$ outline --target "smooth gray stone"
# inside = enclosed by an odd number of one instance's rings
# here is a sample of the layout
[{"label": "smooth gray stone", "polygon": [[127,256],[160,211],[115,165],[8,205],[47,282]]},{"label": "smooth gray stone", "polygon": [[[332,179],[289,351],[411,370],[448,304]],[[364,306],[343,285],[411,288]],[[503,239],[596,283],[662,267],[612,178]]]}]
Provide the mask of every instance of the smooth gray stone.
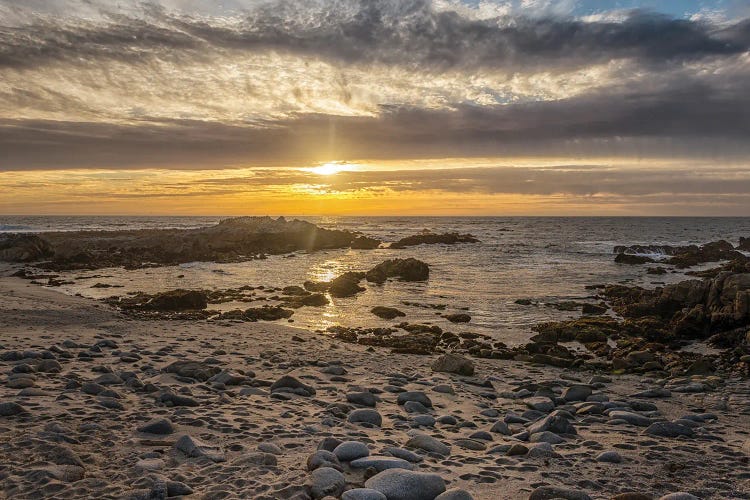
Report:
[{"label": "smooth gray stone", "polygon": [[436,474],[408,471],[401,469],[389,469],[372,477],[365,482],[365,486],[381,492],[390,500],[434,500],[437,496],[446,491],[445,482],[442,477]]},{"label": "smooth gray stone", "polygon": [[348,462],[360,458],[369,456],[370,452],[368,447],[364,443],[356,441],[345,441],[340,444],[333,450],[333,454],[341,461]]},{"label": "smooth gray stone", "polygon": [[350,462],[350,466],[353,468],[362,469],[373,468],[379,472],[385,470],[395,468],[410,470],[414,470],[414,465],[409,461],[399,458],[388,456],[379,456],[375,455],[357,459]]}]

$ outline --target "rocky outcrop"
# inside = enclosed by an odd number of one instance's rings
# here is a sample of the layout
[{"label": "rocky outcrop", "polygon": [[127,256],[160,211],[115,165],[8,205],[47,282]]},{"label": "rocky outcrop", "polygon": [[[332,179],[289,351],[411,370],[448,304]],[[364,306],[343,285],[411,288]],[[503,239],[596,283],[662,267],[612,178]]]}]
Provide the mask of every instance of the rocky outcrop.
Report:
[{"label": "rocky outcrop", "polygon": [[205,292],[196,290],[188,290],[178,289],[156,294],[147,302],[142,307],[153,310],[166,311],[199,310],[207,308],[207,297]]},{"label": "rocky outcrop", "polygon": [[425,263],[413,258],[402,259],[398,258],[384,261],[373,268],[366,273],[365,277],[368,282],[383,283],[389,278],[398,278],[404,281],[423,281],[429,279],[429,266]]},{"label": "rocky outcrop", "polygon": [[448,244],[450,245],[460,243],[475,243],[480,241],[471,234],[447,233],[439,234],[428,232],[406,237],[392,243],[389,248],[396,249],[402,249],[407,247],[425,244]]},{"label": "rocky outcrop", "polygon": [[382,242],[378,239],[365,236],[360,236],[351,241],[351,249],[364,249],[368,250],[378,248]]},{"label": "rocky outcrop", "polygon": [[737,250],[745,251],[750,252],[750,237],[747,238],[741,237],[739,239],[739,245],[737,246]]},{"label": "rocky outcrop", "polygon": [[7,234],[5,235],[0,235],[0,261],[15,262],[31,262],[51,258],[55,252],[48,241],[36,235],[28,234]]},{"label": "rocky outcrop", "polygon": [[114,231],[90,231],[45,233],[39,236],[22,236],[14,243],[8,243],[8,255],[0,254],[0,260],[36,260],[49,257],[53,259],[43,267],[50,269],[91,269],[122,266],[130,268],[158,265],[174,265],[194,261],[237,262],[260,258],[268,254],[280,254],[303,250],[309,251],[350,247],[355,240],[363,243],[360,237],[348,231],[324,229],[305,221],[266,217],[243,217],[224,220],[213,226],[191,230],[165,229]]},{"label": "rocky outcrop", "polygon": [[[616,246],[613,251],[617,254],[614,262],[626,264],[640,264],[657,262],[656,256],[670,257],[658,260],[679,268],[687,268],[703,263],[744,258],[743,254],[734,249],[731,243],[724,240],[720,240],[699,246],[693,245],[685,246],[649,245]],[[743,239],[739,245],[743,244]]]},{"label": "rocky outcrop", "polygon": [[329,292],[334,297],[350,297],[366,289],[358,284],[364,277],[364,273],[358,272],[347,272],[330,281],[326,282],[319,282],[307,281],[303,284],[306,290],[318,292]]}]

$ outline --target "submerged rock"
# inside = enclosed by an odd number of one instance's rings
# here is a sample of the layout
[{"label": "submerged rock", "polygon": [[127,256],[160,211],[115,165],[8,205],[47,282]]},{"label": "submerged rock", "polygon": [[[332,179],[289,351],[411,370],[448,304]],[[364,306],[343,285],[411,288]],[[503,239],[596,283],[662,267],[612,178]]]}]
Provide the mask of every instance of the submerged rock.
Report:
[{"label": "submerged rock", "polygon": [[404,281],[423,281],[428,279],[429,275],[429,266],[425,263],[413,258],[402,259],[398,258],[384,261],[371,269],[366,273],[365,278],[370,282],[379,283],[383,283],[389,278],[398,278]]},{"label": "submerged rock", "polygon": [[470,234],[449,233],[439,234],[428,232],[420,234],[409,236],[392,243],[389,248],[396,249],[402,249],[411,246],[426,244],[448,244],[450,245],[460,243],[476,243],[480,241],[477,238]]}]

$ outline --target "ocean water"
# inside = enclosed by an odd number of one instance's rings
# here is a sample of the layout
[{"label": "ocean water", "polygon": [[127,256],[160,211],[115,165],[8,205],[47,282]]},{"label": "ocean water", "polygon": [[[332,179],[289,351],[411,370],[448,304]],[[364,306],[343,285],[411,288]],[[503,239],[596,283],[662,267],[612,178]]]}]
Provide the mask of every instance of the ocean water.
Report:
[{"label": "ocean water", "polygon": [[[366,270],[385,259],[397,257],[415,257],[430,264],[430,279],[423,283],[389,282],[383,285],[366,284],[367,290],[355,297],[336,299],[327,307],[297,309],[293,317],[295,326],[320,330],[332,325],[373,327],[387,326],[399,321],[383,321],[368,312],[375,305],[395,306],[406,313],[408,322],[430,322],[453,332],[466,331],[487,334],[511,344],[523,342],[532,334],[531,327],[538,322],[578,316],[578,312],[559,311],[549,305],[566,300],[594,301],[587,284],[622,283],[651,287],[687,279],[681,271],[659,276],[646,275],[646,267],[614,264],[614,245],[651,244],[699,244],[723,238],[736,244],[741,236],[750,236],[750,218],[483,217],[299,217],[324,227],[354,230],[389,241],[422,231],[471,233],[481,240],[481,244],[425,245],[399,250],[335,250],[270,257],[266,260],[232,264],[197,262],[178,266],[135,270],[110,269],[62,274],[76,283],[58,288],[61,292],[99,298],[136,291],[154,292],[178,288],[226,289],[247,285],[285,286],[302,284],[306,280],[328,280],[348,270]],[[0,217],[0,231],[11,232],[90,229],[110,229],[174,227],[189,228],[215,224],[221,217]],[[468,312],[473,319],[467,324],[453,325],[440,315],[452,312]],[[249,305],[228,303],[210,307],[221,311]],[[99,282],[123,286],[115,289],[91,288]],[[516,299],[532,299],[537,305],[516,305]],[[445,304],[445,311],[431,309],[426,304]],[[423,306],[403,304],[412,301]]]}]

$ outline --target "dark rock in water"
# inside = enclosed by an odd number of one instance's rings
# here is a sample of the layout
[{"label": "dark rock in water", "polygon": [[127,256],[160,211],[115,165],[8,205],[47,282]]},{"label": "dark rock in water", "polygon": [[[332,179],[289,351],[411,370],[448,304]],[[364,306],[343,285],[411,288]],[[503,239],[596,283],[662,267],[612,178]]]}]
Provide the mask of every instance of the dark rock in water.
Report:
[{"label": "dark rock in water", "polygon": [[50,244],[54,252],[53,261],[44,267],[52,269],[74,269],[112,267],[138,268],[147,265],[174,265],[194,261],[237,262],[260,258],[268,254],[282,254],[302,250],[310,251],[348,247],[358,237],[349,231],[323,229],[305,221],[266,217],[241,217],[224,220],[213,226],[195,229],[165,229],[106,231],[89,231],[46,233],[40,236]]},{"label": "dark rock in water", "polygon": [[146,303],[143,307],[149,309],[164,311],[197,310],[205,309],[207,306],[207,298],[206,293],[202,291],[177,289],[161,293],[155,294],[151,300]]},{"label": "dark rock in water", "polygon": [[50,258],[54,255],[54,250],[48,241],[37,235],[27,234],[5,234],[0,236],[0,261],[15,262],[30,262]]},{"label": "dark rock in water", "polygon": [[289,309],[285,309],[280,306],[263,306],[261,307],[257,307],[249,308],[244,311],[244,315],[248,321],[257,321],[261,320],[266,321],[273,321],[281,319],[287,319],[293,315],[295,312]]},{"label": "dark rock in water", "polygon": [[323,293],[311,293],[305,291],[305,294],[301,294],[281,298],[287,305],[294,308],[298,308],[303,306],[318,307],[324,306],[329,304],[329,301]]},{"label": "dark rock in water", "polygon": [[173,373],[182,377],[186,377],[205,382],[213,376],[222,371],[218,366],[212,366],[202,362],[185,360],[174,362],[161,370],[167,373]]},{"label": "dark rock in water", "polygon": [[615,262],[618,263],[635,265],[655,262],[655,260],[649,257],[641,255],[636,255],[623,253],[619,253],[615,258]]},{"label": "dark rock in water", "polygon": [[440,356],[432,363],[431,367],[433,371],[454,373],[467,376],[473,375],[475,370],[474,364],[470,359],[458,354],[449,353]]},{"label": "dark rock in water", "polygon": [[750,237],[747,238],[741,237],[739,239],[739,244],[737,247],[738,250],[750,252]]},{"label": "dark rock in water", "polygon": [[379,247],[382,242],[377,239],[364,236],[359,236],[352,241],[351,246],[352,249],[374,249]]},{"label": "dark rock in water", "polygon": [[475,243],[480,241],[472,235],[468,234],[450,233],[441,234],[429,233],[421,233],[423,234],[414,235],[403,238],[391,244],[389,248],[396,249],[402,249],[410,246],[414,246],[424,244],[446,244],[469,243]]},{"label": "dark rock in water", "polygon": [[467,323],[471,321],[471,317],[469,314],[461,313],[454,314],[448,314],[442,317],[453,323]]},{"label": "dark rock in water", "polygon": [[656,266],[658,267],[649,267],[647,270],[647,274],[654,275],[663,275],[667,273],[666,269],[660,266]]},{"label": "dark rock in water", "polygon": [[405,313],[395,308],[382,306],[376,306],[371,309],[371,311],[373,314],[381,318],[390,320],[399,317],[403,317],[407,315]]},{"label": "dark rock in water", "polygon": [[586,303],[584,303],[582,307],[582,313],[585,315],[601,315],[607,312],[608,308],[606,305],[601,305]]},{"label": "dark rock in water", "polygon": [[393,259],[387,260],[379,264],[370,270],[364,275],[368,282],[383,283],[389,278],[396,277],[404,281],[423,281],[428,279],[429,275],[429,266],[423,262],[413,258],[405,259]]},{"label": "dark rock in water", "polygon": [[306,281],[303,286],[308,290],[318,292],[328,291],[334,297],[342,298],[352,296],[366,289],[358,285],[364,276],[364,273],[354,272],[347,272],[328,282],[320,282]]}]

